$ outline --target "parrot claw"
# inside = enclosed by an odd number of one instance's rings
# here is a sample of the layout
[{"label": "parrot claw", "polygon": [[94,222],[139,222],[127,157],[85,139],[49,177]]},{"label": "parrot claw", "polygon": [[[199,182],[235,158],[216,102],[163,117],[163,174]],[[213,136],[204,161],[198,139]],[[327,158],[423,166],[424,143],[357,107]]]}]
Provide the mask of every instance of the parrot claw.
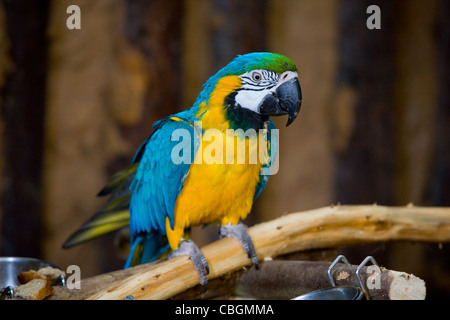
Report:
[{"label": "parrot claw", "polygon": [[189,240],[182,240],[180,244],[176,250],[172,252],[168,255],[168,260],[179,256],[188,255],[193,263],[194,267],[198,274],[199,282],[203,287],[203,289],[201,293],[205,293],[207,289],[208,281],[206,275],[210,273],[209,266],[205,258],[198,247],[193,241]]},{"label": "parrot claw", "polygon": [[231,237],[237,240],[241,245],[243,249],[251,260],[254,265],[256,269],[259,269],[259,262],[252,240],[248,234],[246,230],[247,230],[247,226],[242,223],[235,225],[228,223],[227,225],[223,225],[220,227],[219,234],[220,238],[227,237]]}]

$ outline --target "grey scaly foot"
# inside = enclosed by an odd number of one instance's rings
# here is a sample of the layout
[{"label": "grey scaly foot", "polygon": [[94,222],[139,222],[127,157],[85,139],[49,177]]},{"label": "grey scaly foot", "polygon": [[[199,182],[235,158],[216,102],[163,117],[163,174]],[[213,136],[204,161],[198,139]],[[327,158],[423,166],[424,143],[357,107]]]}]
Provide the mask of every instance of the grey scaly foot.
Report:
[{"label": "grey scaly foot", "polygon": [[258,257],[254,248],[252,240],[246,231],[247,227],[242,223],[235,225],[229,224],[220,226],[219,234],[220,238],[227,237],[231,237],[237,240],[241,245],[243,249],[248,255],[251,260],[257,269],[259,268],[259,264]]},{"label": "grey scaly foot", "polygon": [[208,281],[206,275],[210,274],[209,273],[209,267],[207,262],[203,255],[196,244],[190,240],[186,241],[182,240],[177,249],[168,255],[168,260],[179,256],[188,255],[192,261],[194,265],[194,267],[198,274],[199,282],[203,287],[202,293],[206,292]]}]

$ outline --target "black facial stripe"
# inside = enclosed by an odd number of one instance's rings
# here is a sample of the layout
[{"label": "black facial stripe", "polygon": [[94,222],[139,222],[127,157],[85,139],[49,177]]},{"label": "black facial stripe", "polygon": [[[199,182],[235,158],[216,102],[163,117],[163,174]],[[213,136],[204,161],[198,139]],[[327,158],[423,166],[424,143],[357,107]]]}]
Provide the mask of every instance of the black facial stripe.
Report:
[{"label": "black facial stripe", "polygon": [[266,86],[259,88],[255,88],[243,87],[238,90],[254,91],[260,91],[269,90],[276,86],[274,85],[269,85],[271,86]]}]

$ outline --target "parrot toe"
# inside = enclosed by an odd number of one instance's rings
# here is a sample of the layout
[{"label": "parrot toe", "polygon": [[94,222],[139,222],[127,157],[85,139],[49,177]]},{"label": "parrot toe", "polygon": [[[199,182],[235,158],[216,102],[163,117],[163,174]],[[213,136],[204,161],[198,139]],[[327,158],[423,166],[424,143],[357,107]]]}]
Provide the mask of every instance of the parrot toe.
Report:
[{"label": "parrot toe", "polygon": [[198,247],[193,241],[189,240],[185,241],[183,240],[175,251],[171,252],[168,256],[168,260],[178,256],[188,255],[193,263],[194,267],[198,274],[199,282],[203,287],[202,293],[206,292],[208,283],[207,277],[205,276],[209,274],[209,266],[205,258]]},{"label": "parrot toe", "polygon": [[220,227],[219,234],[220,238],[227,237],[231,237],[237,240],[241,245],[243,249],[247,254],[250,259],[257,269],[259,269],[259,262],[252,240],[248,234],[246,225],[242,223],[235,225],[228,223],[227,225],[223,225]]}]

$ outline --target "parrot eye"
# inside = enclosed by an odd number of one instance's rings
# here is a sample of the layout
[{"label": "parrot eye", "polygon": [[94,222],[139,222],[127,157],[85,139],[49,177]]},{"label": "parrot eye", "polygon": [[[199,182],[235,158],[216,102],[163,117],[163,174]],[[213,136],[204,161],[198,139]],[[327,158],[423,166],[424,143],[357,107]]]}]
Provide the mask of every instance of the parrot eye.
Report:
[{"label": "parrot eye", "polygon": [[262,80],[262,76],[261,74],[257,72],[253,72],[252,77],[253,80],[257,82],[258,82]]}]

